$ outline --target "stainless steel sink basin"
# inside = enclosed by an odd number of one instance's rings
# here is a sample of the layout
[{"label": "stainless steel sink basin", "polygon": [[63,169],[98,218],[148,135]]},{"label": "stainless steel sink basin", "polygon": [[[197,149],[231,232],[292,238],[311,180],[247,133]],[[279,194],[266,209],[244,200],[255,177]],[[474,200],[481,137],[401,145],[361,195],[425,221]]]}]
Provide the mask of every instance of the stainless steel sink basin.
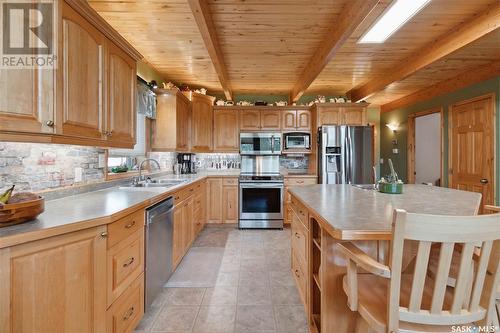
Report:
[{"label": "stainless steel sink basin", "polygon": [[366,190],[376,190],[375,186],[372,184],[352,184],[353,187],[355,187]]},{"label": "stainless steel sink basin", "polygon": [[120,189],[136,189],[159,188],[167,188],[175,186],[182,184],[186,182],[186,180],[172,179],[161,179],[157,180],[153,180],[150,182],[140,182],[136,184],[128,184],[120,187]]}]

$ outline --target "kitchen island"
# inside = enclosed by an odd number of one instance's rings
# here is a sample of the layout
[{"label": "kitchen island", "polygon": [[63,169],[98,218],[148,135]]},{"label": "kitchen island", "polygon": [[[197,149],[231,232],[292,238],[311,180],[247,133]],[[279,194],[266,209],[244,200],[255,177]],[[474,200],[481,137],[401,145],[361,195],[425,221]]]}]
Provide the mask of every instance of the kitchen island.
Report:
[{"label": "kitchen island", "polygon": [[[342,288],[342,279],[346,272],[346,261],[338,252],[336,245],[338,242],[351,241],[378,261],[386,263],[391,235],[392,216],[394,209],[403,209],[409,212],[442,215],[474,215],[478,213],[481,201],[481,194],[423,185],[405,185],[403,194],[399,195],[383,194],[371,189],[365,189],[349,185],[311,185],[290,188],[292,217],[292,269],[304,303],[313,332],[354,332],[356,328],[356,313],[349,310],[346,297]],[[409,244],[405,249],[406,254],[404,265],[408,265],[412,260],[415,249]]]}]

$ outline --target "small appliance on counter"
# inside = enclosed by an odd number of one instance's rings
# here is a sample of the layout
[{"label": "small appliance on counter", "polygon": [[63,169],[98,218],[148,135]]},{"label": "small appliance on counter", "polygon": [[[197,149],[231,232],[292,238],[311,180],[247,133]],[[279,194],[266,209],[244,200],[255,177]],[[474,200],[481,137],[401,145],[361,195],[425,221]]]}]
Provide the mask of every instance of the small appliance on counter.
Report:
[{"label": "small appliance on counter", "polygon": [[179,172],[180,170],[180,174],[195,174],[197,170],[196,169],[196,156],[195,154],[187,153],[178,153],[177,156],[177,163],[174,167],[174,172]]}]

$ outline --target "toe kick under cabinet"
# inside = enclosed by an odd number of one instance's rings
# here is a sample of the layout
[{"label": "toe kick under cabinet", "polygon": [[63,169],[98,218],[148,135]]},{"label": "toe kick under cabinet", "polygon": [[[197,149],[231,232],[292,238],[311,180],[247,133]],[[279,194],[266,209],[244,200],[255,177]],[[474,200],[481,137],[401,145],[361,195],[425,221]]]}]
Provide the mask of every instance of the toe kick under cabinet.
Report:
[{"label": "toe kick under cabinet", "polygon": [[0,328],[0,332],[112,332],[127,333],[133,331],[144,314],[144,233],[145,211],[141,209],[111,223],[0,249]]}]

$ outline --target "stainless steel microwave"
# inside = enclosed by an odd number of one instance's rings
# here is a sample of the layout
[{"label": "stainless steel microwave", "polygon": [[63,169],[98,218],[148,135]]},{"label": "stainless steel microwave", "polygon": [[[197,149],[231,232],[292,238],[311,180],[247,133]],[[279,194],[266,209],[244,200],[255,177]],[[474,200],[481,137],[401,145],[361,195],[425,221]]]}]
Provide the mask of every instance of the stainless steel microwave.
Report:
[{"label": "stainless steel microwave", "polygon": [[284,149],[287,150],[306,150],[311,149],[310,134],[308,133],[294,132],[292,133],[285,133],[284,136]]},{"label": "stainless steel microwave", "polygon": [[273,133],[262,132],[258,133],[240,133],[240,155],[281,155],[282,149],[281,137],[281,133]]}]

